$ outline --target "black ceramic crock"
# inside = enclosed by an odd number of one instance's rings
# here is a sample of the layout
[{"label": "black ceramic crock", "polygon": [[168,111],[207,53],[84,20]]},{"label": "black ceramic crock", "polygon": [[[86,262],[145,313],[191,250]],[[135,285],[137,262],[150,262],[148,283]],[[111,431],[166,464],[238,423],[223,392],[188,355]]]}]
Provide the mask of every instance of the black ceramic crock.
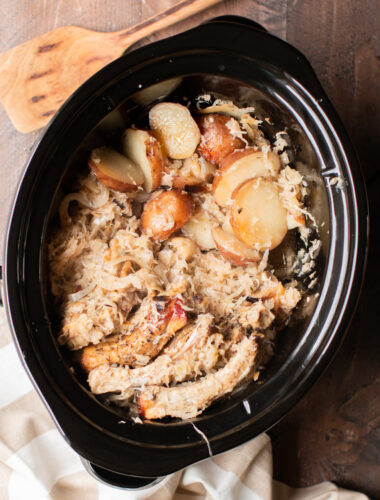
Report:
[{"label": "black ceramic crock", "polygon": [[368,225],[365,189],[356,154],[338,117],[305,57],[290,45],[269,34],[255,23],[243,18],[224,17],[212,20],[194,29],[125,54],[92,77],[68,100],[52,121],[31,154],[13,205],[7,236],[4,266],[5,302],[14,339],[24,366],[61,433],[73,449],[84,459],[87,469],[103,481],[123,487],[140,487],[209,456],[208,447],[191,422],[171,420],[138,424],[122,419],[118,411],[103,404],[71,372],[67,361],[55,341],[58,325],[46,298],[45,235],[63,177],[68,168],[86,156],[88,139],[104,117],[129,101],[130,96],[154,83],[178,76],[184,76],[184,89],[190,97],[201,91],[221,93],[240,102],[254,102],[263,117],[268,116],[279,130],[285,126],[297,147],[299,159],[307,165],[305,175],[311,189],[309,206],[320,228],[323,247],[318,270],[320,278],[318,292],[302,305],[297,321],[280,334],[276,354],[268,365],[262,385],[251,384],[214,405],[193,422],[208,437],[213,454],[228,450],[252,438],[272,426],[291,409],[326,367],[341,342],[357,303],[365,267]]}]

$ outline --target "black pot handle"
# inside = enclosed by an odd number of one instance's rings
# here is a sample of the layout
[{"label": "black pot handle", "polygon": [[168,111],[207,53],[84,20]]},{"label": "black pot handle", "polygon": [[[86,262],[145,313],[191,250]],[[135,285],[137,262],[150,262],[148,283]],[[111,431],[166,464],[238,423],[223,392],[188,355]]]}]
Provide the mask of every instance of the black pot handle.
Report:
[{"label": "black pot handle", "polygon": [[[229,25],[243,28],[251,30],[253,41],[257,43],[260,47],[260,56],[262,60],[269,62],[273,65],[292,75],[310,92],[314,95],[314,98],[320,102],[327,101],[326,96],[308,60],[296,48],[267,31],[262,25],[250,19],[240,16],[226,15],[210,19],[201,25],[206,26]],[[221,37],[221,46],[227,45],[238,50],[241,55],[247,55],[249,58],[252,54],[249,49],[249,42],[250,38],[245,34],[241,33],[242,39],[236,37],[227,43],[227,39],[223,29],[219,37]]]},{"label": "black pot handle", "polygon": [[[207,24],[219,22],[229,22],[244,25],[248,27],[253,28],[260,31],[267,32],[267,31],[263,26],[256,22],[250,19],[241,16],[229,15],[225,15],[223,16],[219,16],[205,21],[201,24]],[[149,37],[144,37],[144,38],[134,43],[130,46],[126,48],[122,54],[123,55],[127,54],[147,44],[146,39]]]},{"label": "black pot handle", "polygon": [[130,476],[118,473],[105,469],[90,462],[81,457],[81,460],[87,472],[97,480],[109,486],[120,489],[127,490],[133,490],[133,491],[146,489],[156,484],[164,479],[164,477],[148,478]]}]

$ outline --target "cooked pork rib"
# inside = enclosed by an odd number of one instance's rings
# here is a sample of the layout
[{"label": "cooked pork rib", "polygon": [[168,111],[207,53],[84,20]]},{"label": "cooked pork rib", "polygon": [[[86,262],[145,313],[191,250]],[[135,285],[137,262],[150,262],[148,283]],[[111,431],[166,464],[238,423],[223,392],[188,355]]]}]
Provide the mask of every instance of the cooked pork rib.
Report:
[{"label": "cooked pork rib", "polygon": [[253,367],[257,352],[257,344],[255,336],[249,338],[245,338],[236,345],[234,354],[224,367],[214,373],[208,375],[196,382],[188,382],[175,387],[148,386],[140,394],[138,399],[140,414],[148,419],[155,419],[170,416],[185,419],[193,418],[200,413],[215,400],[230,392],[243,380],[248,376]]},{"label": "cooked pork rib", "polygon": [[85,371],[89,372],[99,366],[106,364],[115,364],[133,366],[140,366],[145,365],[158,354],[179,329],[186,325],[187,319],[186,313],[182,306],[182,302],[178,298],[170,299],[166,297],[157,297],[153,299],[148,298],[144,300],[139,310],[125,326],[122,333],[113,335],[106,340],[96,345],[84,348],[81,357],[81,364]]},{"label": "cooked pork rib", "polygon": [[58,342],[63,345],[66,344],[71,350],[78,350],[92,343],[95,344],[100,342],[104,337],[109,335],[118,330],[129,314],[133,306],[137,305],[139,301],[135,293],[122,290],[105,291],[101,287],[97,286],[85,296],[79,300],[66,303],[62,306],[64,317],[61,330],[58,337]]},{"label": "cooked pork rib", "polygon": [[210,334],[210,328],[213,321],[213,316],[209,314],[199,315],[195,323],[186,326],[173,340],[160,356],[147,366],[131,369],[127,367],[112,367],[104,365],[93,370],[89,376],[89,384],[93,393],[97,394],[109,392],[121,392],[120,398],[124,400],[132,396],[136,387],[143,387],[147,385],[167,385],[174,382],[178,383],[197,376],[210,370],[215,366],[219,358],[219,347],[224,337],[220,334]]}]

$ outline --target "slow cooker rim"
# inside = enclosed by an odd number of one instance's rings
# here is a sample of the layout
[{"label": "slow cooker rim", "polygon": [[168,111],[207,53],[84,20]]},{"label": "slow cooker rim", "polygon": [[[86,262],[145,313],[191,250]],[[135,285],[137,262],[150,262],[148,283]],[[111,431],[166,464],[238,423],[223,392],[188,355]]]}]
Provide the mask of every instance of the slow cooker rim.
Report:
[{"label": "slow cooker rim", "polygon": [[[326,106],[327,105],[329,104],[325,104],[328,102],[326,100],[324,104]],[[138,50],[143,51],[144,51],[144,48]],[[108,69],[106,67],[106,70],[101,70],[104,72]],[[200,28],[197,28],[195,30],[191,30],[194,31]],[[179,37],[182,35],[178,35]],[[336,129],[336,125],[335,123],[335,127]],[[41,142],[43,140],[42,138]],[[157,42],[160,43],[162,42]],[[129,56],[124,56],[127,57]],[[336,115],[335,118],[336,120]],[[188,31],[187,33],[189,33]],[[324,359],[326,359],[325,357]],[[104,73],[104,74],[105,74],[106,73]],[[99,75],[99,74],[98,73],[98,75]],[[325,97],[325,99],[326,99],[326,98]],[[61,116],[62,116],[62,115],[61,114]],[[52,123],[52,125],[53,125],[53,124]],[[50,128],[50,127],[49,126],[49,128]],[[340,134],[339,133],[339,135],[340,135]],[[7,275],[7,272],[6,273]],[[351,298],[352,298],[352,297],[351,296]],[[352,302],[352,301],[351,300],[351,302]],[[335,338],[335,337],[334,336],[334,338]]]}]

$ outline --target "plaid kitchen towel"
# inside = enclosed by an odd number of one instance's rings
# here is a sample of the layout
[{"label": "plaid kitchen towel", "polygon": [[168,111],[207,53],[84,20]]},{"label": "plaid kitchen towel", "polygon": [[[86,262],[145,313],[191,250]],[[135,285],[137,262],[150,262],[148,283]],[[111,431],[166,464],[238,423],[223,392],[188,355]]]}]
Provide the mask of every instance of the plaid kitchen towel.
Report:
[{"label": "plaid kitchen towel", "polygon": [[11,338],[4,309],[0,310],[0,500],[143,500],[308,500],[366,500],[366,495],[341,489],[329,481],[307,488],[293,489],[272,479],[272,456],[270,439],[265,433],[237,448],[209,459],[166,477],[163,481],[143,491],[132,492],[115,489],[98,482],[85,471],[79,457],[62,438],[24,371]]}]

